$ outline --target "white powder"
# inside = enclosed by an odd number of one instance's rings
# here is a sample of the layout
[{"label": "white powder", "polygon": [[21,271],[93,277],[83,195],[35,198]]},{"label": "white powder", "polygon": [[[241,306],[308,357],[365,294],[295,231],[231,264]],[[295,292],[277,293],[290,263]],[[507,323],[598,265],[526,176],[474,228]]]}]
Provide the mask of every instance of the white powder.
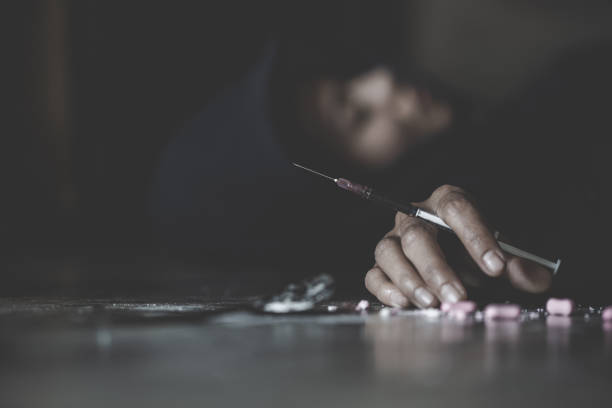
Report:
[{"label": "white powder", "polygon": [[313,308],[314,306],[313,302],[309,301],[288,301],[276,301],[270,302],[265,304],[263,309],[265,312],[276,313],[280,313],[299,312],[308,310]]}]

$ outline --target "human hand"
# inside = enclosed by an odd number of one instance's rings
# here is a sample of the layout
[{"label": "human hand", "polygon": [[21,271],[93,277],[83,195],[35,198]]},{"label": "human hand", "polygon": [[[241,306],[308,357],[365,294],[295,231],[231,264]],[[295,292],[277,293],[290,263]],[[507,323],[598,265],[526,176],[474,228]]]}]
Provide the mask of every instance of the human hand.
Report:
[{"label": "human hand", "polygon": [[[376,246],[375,253],[376,265],[366,274],[365,281],[366,288],[384,304],[397,307],[406,307],[411,303],[421,308],[434,307],[440,302],[455,302],[467,298],[467,292],[464,285],[448,263],[445,255],[437,241],[437,228],[423,220],[398,212],[395,218],[395,225]],[[445,185],[436,189],[428,199],[415,205],[440,217],[451,227],[471,257],[482,272],[491,277],[504,277],[517,289],[532,293],[542,292],[550,288],[552,277],[549,270],[532,262],[503,252],[481,215],[465,191],[457,187]]]}]

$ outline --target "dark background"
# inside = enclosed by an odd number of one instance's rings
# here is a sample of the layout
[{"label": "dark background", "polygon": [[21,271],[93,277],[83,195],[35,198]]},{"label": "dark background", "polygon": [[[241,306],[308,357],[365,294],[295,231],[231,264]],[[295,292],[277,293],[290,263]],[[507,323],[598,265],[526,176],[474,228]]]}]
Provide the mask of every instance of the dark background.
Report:
[{"label": "dark background", "polygon": [[[5,254],[70,253],[102,249],[149,251],[152,247],[145,207],[151,175],[163,145],[180,127],[222,89],[237,80],[248,69],[269,39],[275,37],[283,27],[299,21],[305,29],[317,30],[317,13],[301,15],[296,3],[272,1],[176,1],[31,0],[2,2],[0,11],[3,17],[2,96],[3,115],[0,130],[2,137],[3,186],[0,232]],[[608,39],[612,36],[612,5],[604,1],[568,1],[468,0],[464,1],[436,1],[376,2],[380,15],[376,23],[385,30],[385,12],[397,26],[399,52],[486,111],[505,103],[563,51]],[[336,7],[345,8],[347,16],[359,14],[363,2],[345,2]]]},{"label": "dark background", "polygon": [[115,247],[146,246],[145,198],[150,176],[158,155],[166,140],[213,95],[243,72],[262,46],[269,27],[265,4],[221,2],[214,4],[192,1],[170,3],[165,1],[131,2],[81,1],[39,1],[13,2],[3,14],[10,15],[8,66],[4,76],[9,84],[9,114],[3,124],[3,135],[11,145],[4,151],[9,169],[2,210],[3,237],[16,249],[47,249],[106,246]]}]

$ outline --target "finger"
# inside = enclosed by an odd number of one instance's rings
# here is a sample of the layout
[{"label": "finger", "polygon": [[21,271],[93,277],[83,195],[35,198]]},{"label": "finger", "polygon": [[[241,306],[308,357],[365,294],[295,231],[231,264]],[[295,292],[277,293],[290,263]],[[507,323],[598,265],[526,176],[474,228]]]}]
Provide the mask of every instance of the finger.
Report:
[{"label": "finger", "polygon": [[365,281],[365,286],[370,293],[377,297],[378,300],[384,304],[395,307],[404,308],[410,305],[409,299],[393,284],[379,267],[375,266],[366,274]]},{"label": "finger", "polygon": [[375,251],[375,258],[378,266],[404,295],[408,297],[413,303],[419,307],[424,308],[433,307],[436,303],[436,299],[415,269],[405,256],[403,252],[398,238],[389,236],[382,239],[378,244]]},{"label": "finger", "polygon": [[483,271],[490,276],[499,276],[504,272],[506,265],[506,258],[493,235],[486,225],[483,218],[467,196],[465,192],[457,187],[449,186],[442,186],[435,191],[427,202],[443,220],[451,227],[468,251],[471,256]]},{"label": "finger", "polygon": [[441,301],[448,302],[455,302],[466,298],[466,291],[458,278],[446,261],[445,257],[436,240],[436,231],[434,227],[418,219],[410,217],[406,217],[398,226],[398,231],[400,235],[402,251],[414,266],[429,288],[433,289]]},{"label": "finger", "polygon": [[511,284],[517,289],[532,293],[541,293],[549,289],[552,283],[552,275],[550,271],[543,267],[523,258],[508,256],[507,269],[508,278]]}]

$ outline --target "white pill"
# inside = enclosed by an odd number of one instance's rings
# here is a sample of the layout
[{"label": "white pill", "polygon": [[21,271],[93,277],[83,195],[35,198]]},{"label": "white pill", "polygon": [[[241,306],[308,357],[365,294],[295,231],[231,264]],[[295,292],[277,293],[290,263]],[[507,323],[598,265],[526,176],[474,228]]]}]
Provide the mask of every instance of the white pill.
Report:
[{"label": "white pill", "polygon": [[519,305],[513,304],[491,304],[486,307],[484,311],[484,315],[485,319],[517,319],[520,315],[520,309]]},{"label": "white pill", "polygon": [[608,321],[608,320],[612,320],[612,306],[608,306],[603,310],[602,315],[602,319]]},{"label": "white pill", "polygon": [[574,308],[574,302],[570,299],[564,299],[550,298],[546,304],[546,309],[549,314],[554,315],[569,316],[572,312]]}]

